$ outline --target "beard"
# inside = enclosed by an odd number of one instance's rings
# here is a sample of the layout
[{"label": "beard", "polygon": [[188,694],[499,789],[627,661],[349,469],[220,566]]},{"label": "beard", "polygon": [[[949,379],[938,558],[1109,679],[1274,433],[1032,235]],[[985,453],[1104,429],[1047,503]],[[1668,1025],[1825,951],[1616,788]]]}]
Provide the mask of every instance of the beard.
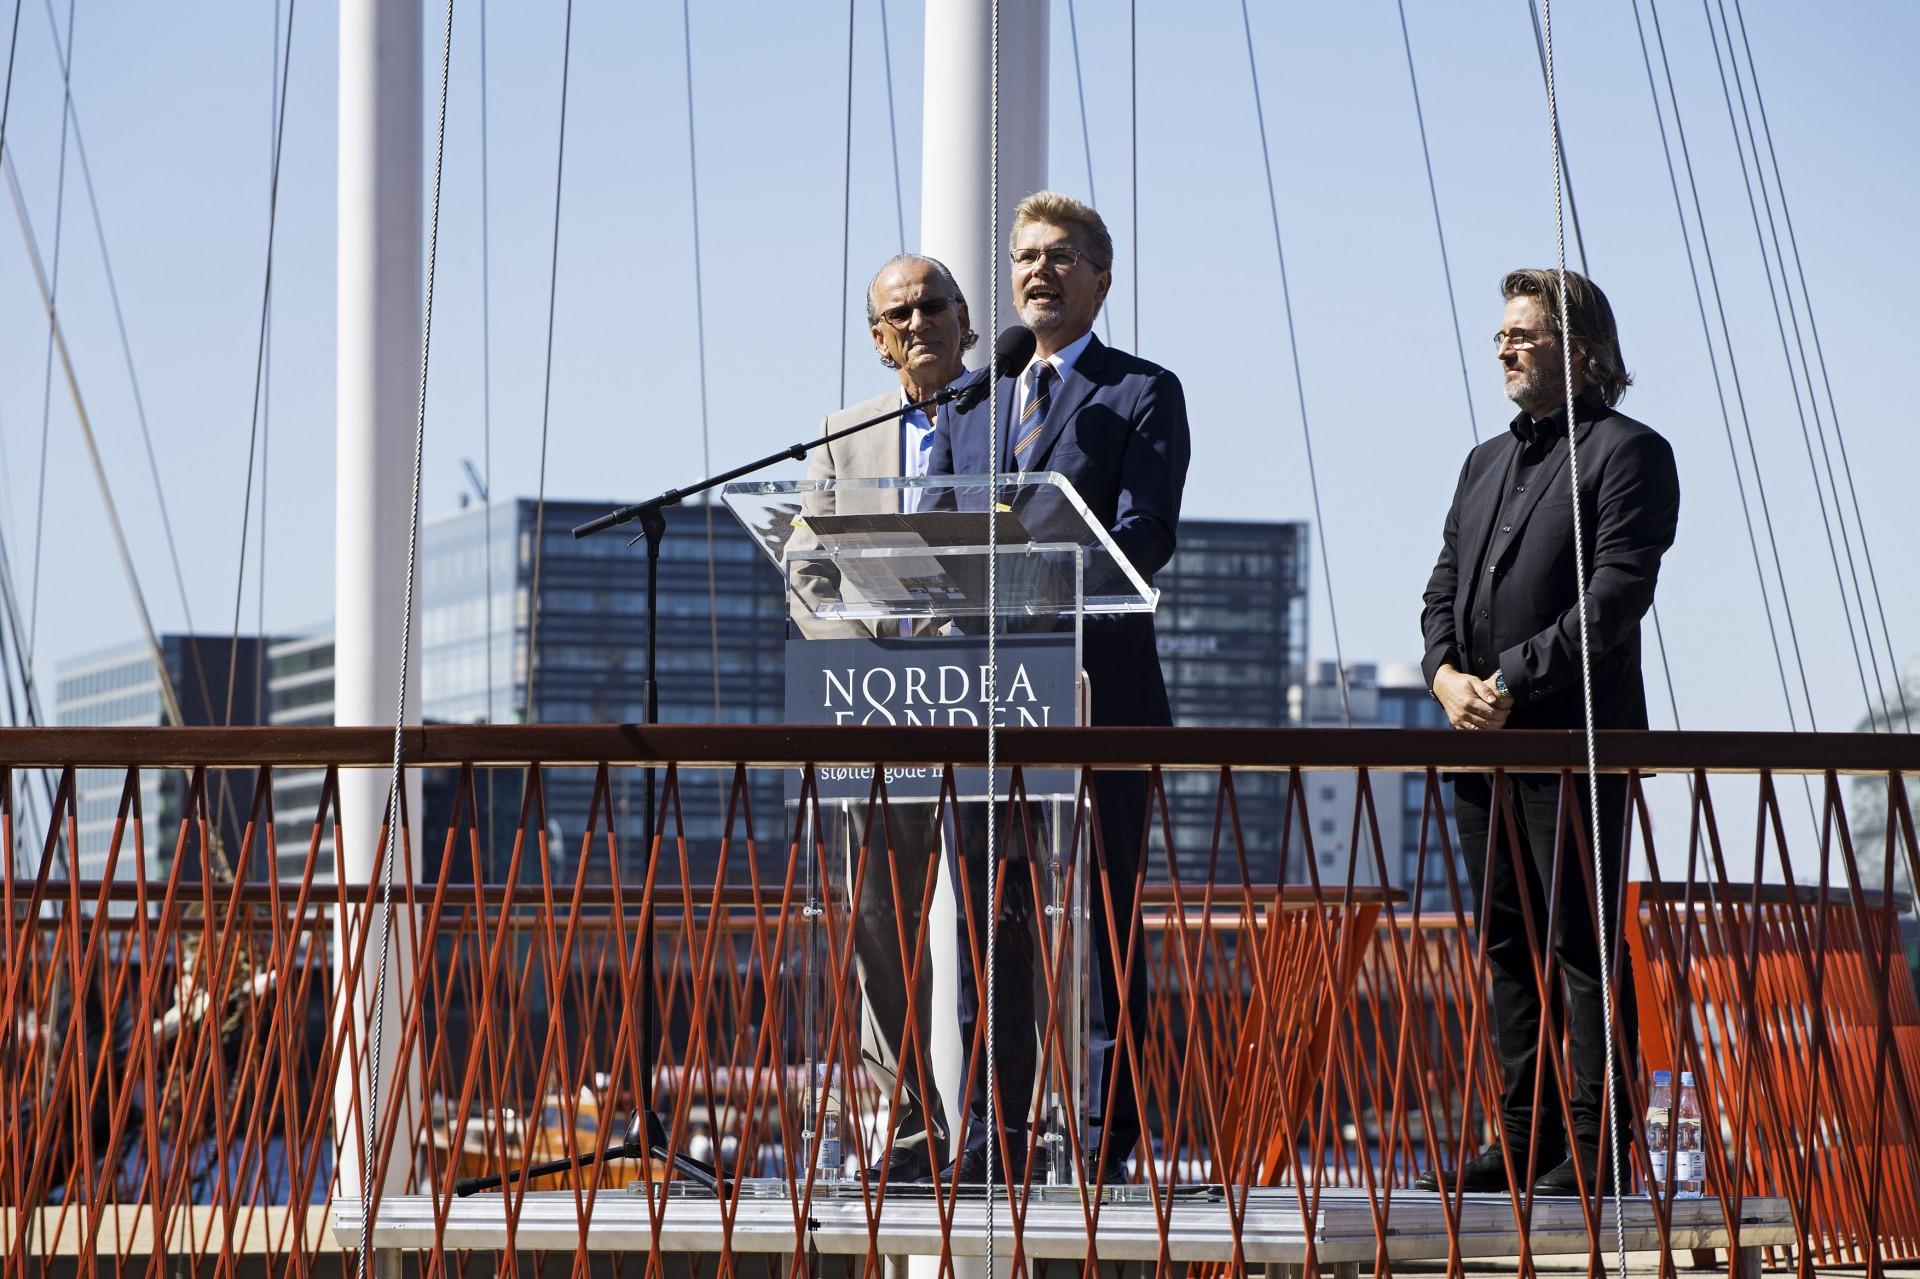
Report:
[{"label": "beard", "polygon": [[1543,362],[1516,371],[1519,377],[1508,377],[1505,386],[1506,396],[1518,406],[1536,416],[1543,412],[1550,412],[1565,398],[1565,376],[1562,364],[1557,360],[1549,364]]},{"label": "beard", "polygon": [[1020,318],[1025,325],[1037,333],[1051,332],[1059,328],[1066,321],[1066,308],[1060,300],[1027,301],[1019,307]]}]

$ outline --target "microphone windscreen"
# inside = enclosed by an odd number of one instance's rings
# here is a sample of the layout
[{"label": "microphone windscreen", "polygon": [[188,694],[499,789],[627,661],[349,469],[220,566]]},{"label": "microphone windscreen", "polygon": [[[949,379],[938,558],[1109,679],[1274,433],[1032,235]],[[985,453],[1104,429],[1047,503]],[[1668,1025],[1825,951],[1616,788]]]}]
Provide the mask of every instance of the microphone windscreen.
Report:
[{"label": "microphone windscreen", "polygon": [[1029,364],[1036,349],[1037,340],[1032,330],[1022,325],[1014,325],[1003,330],[996,340],[993,359],[999,377],[1015,377]]}]

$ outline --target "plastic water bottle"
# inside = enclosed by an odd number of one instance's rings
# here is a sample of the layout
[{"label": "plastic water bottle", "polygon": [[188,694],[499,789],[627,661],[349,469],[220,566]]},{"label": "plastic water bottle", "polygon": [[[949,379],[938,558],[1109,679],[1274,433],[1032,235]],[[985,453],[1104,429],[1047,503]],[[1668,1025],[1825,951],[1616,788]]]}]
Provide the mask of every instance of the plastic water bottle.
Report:
[{"label": "plastic water bottle", "polygon": [[1683,1071],[1675,1124],[1676,1134],[1673,1175],[1677,1183],[1676,1194],[1687,1197],[1701,1197],[1705,1191],[1704,1126],[1693,1074]]},{"label": "plastic water bottle", "polygon": [[819,1149],[816,1166],[816,1181],[823,1183],[839,1182],[845,1174],[841,1143],[841,1109],[839,1096],[833,1087],[832,1068],[828,1063],[818,1063],[814,1069],[815,1112],[820,1130]]},{"label": "plastic water bottle", "polygon": [[1645,1131],[1652,1172],[1652,1182],[1648,1193],[1658,1196],[1665,1194],[1669,1183],[1669,1160],[1672,1134],[1670,1129],[1672,1101],[1671,1072],[1665,1069],[1654,1072],[1648,1107],[1645,1117]]}]

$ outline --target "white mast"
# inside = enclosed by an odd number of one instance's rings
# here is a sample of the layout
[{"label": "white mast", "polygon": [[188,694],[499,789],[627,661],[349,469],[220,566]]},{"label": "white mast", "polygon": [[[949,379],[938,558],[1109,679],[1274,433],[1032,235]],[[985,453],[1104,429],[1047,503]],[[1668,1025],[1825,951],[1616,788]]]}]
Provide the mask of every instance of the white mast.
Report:
[{"label": "white mast", "polygon": [[[335,724],[392,726],[396,705],[411,500],[412,445],[418,405],[422,320],[423,33],[420,0],[340,0],[338,75],[337,449],[335,559]],[[392,936],[380,1036],[380,1106],[385,1111],[401,1088],[414,1095],[381,1188],[398,1193],[411,1163],[405,1145],[418,1120],[419,1081],[395,1073],[403,1006],[413,986],[413,958],[403,920]],[[349,883],[366,884],[377,876],[381,846],[378,835],[389,779],[385,769],[354,769],[341,772],[341,866]],[[371,1095],[369,1071],[343,1062],[336,1075],[335,1105],[337,1161],[343,1195],[360,1193],[362,1133],[350,1108],[356,1086],[363,1101]],[[377,917],[366,944],[359,988],[337,988],[336,998],[354,1001],[358,1052],[368,1052],[370,1026],[359,1009],[371,1006],[383,934]],[[336,936],[336,973],[354,929],[344,919]],[[405,719],[418,723],[418,676],[410,680]],[[411,816],[420,817],[418,783],[408,787]],[[419,869],[402,861],[393,868],[396,884]]]},{"label": "white mast", "polygon": [[1011,305],[1005,244],[1014,208],[1024,196],[1047,185],[1049,5],[1046,0],[1002,0],[1000,8],[1000,66],[999,243],[991,245],[989,220],[993,44],[991,0],[931,0],[926,9],[923,84],[922,221],[920,250],[948,264],[968,301],[974,328],[983,335],[971,362],[983,363],[992,346],[995,332],[989,308],[989,271],[998,272],[1000,295],[999,327],[1017,322]]},{"label": "white mast", "polygon": [[[990,220],[993,65],[993,0],[928,0],[925,19],[921,251],[949,266],[968,302],[972,324],[983,339],[971,354],[976,367],[990,354],[998,328],[990,308],[989,272],[999,274],[999,328],[1018,322],[1011,301],[1006,243],[1014,208],[1026,194],[1046,187],[1049,17],[1048,0],[1003,0],[1000,7],[999,236],[994,244]],[[931,946],[933,986],[929,1054],[946,1108],[950,1133],[964,1135],[968,1101],[961,1077],[963,1051],[958,1030],[958,958],[950,945]],[[952,884],[943,867],[928,921],[929,938],[955,938],[957,919]],[[959,1262],[964,1275],[982,1263]]]}]

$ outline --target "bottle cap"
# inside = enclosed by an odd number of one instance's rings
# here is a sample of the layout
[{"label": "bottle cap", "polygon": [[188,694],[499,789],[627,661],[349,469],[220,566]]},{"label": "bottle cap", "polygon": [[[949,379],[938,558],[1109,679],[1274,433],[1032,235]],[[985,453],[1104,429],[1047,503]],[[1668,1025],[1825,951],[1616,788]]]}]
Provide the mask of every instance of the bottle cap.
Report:
[{"label": "bottle cap", "polygon": [[1691,1087],[1696,1083],[1692,1072],[1683,1072],[1681,1076],[1682,1087]]},{"label": "bottle cap", "polygon": [[1655,1087],[1671,1085],[1671,1072],[1667,1070],[1655,1070],[1653,1077]]}]

